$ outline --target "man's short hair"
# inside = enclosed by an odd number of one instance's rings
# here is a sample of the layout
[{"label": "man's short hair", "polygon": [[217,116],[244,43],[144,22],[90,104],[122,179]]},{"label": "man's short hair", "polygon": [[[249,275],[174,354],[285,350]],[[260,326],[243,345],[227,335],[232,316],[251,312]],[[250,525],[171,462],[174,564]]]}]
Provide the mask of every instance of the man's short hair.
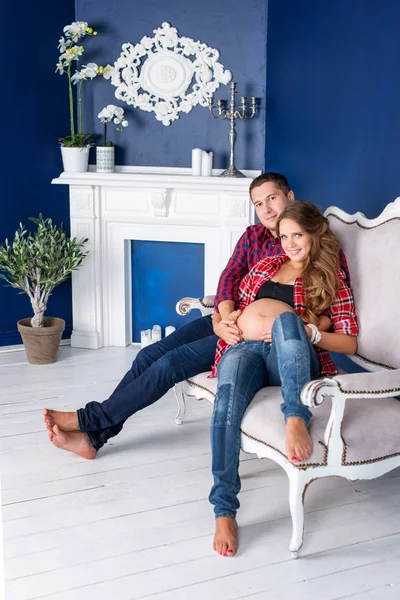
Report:
[{"label": "man's short hair", "polygon": [[253,189],[262,185],[267,182],[272,182],[287,195],[291,189],[285,176],[279,173],[267,172],[268,173],[263,173],[255,178],[250,185],[249,191],[251,195]]}]

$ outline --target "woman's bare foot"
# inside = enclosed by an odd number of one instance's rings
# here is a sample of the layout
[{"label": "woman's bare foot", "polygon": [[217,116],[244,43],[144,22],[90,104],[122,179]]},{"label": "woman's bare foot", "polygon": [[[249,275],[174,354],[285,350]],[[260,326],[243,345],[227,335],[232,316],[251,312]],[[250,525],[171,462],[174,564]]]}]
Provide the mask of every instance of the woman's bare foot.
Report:
[{"label": "woman's bare foot", "polygon": [[58,448],[72,452],[86,459],[94,459],[97,453],[91,444],[87,435],[82,432],[64,432],[56,425],[54,425],[53,429],[48,431],[49,440]]},{"label": "woman's bare foot", "polygon": [[289,460],[294,463],[297,462],[303,462],[311,456],[312,450],[312,441],[306,424],[304,420],[298,417],[291,417],[287,419],[286,428],[286,454]]},{"label": "woman's bare foot", "polygon": [[233,517],[220,517],[216,519],[216,528],[213,543],[213,547],[215,551],[224,556],[233,556],[236,554],[238,546],[237,523]]},{"label": "woman's bare foot", "polygon": [[43,414],[44,422],[46,427],[49,431],[53,430],[54,425],[58,425],[61,430],[65,432],[70,431],[79,431],[78,417],[76,412],[62,412],[54,410],[47,409],[43,409]]}]

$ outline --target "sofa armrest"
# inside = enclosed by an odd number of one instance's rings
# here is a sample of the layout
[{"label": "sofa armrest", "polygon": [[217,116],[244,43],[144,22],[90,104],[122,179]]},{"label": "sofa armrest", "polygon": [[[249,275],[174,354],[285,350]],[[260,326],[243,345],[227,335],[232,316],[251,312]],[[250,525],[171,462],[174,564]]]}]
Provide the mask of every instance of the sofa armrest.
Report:
[{"label": "sofa armrest", "polygon": [[214,295],[209,295],[202,298],[197,298],[187,297],[183,298],[177,302],[176,306],[176,310],[178,314],[182,315],[186,315],[190,313],[192,309],[197,309],[201,311],[202,316],[212,314],[214,306]]},{"label": "sofa armrest", "polygon": [[314,408],[320,405],[327,398],[331,398],[332,404],[330,416],[324,432],[324,443],[328,449],[328,464],[334,466],[341,465],[345,448],[342,436],[342,423],[346,402],[354,398],[389,398],[400,394],[400,369],[395,370],[388,370],[371,373],[365,373],[338,375],[332,378],[324,378],[310,381],[303,388],[301,394],[301,402],[307,406]]},{"label": "sofa armrest", "polygon": [[339,391],[343,393],[348,398],[373,397],[392,397],[400,394],[400,369],[390,370],[386,369],[381,371],[369,373],[358,373],[354,374],[338,375],[332,378],[338,387]]},{"label": "sofa armrest", "polygon": [[310,407],[315,407],[321,404],[326,396],[339,398],[341,396],[345,400],[353,398],[362,398],[366,397],[375,398],[384,398],[396,396],[400,394],[400,369],[394,370],[383,370],[378,372],[337,375],[331,378],[326,378],[314,380],[307,383],[303,388],[301,395],[301,399],[302,403]]}]

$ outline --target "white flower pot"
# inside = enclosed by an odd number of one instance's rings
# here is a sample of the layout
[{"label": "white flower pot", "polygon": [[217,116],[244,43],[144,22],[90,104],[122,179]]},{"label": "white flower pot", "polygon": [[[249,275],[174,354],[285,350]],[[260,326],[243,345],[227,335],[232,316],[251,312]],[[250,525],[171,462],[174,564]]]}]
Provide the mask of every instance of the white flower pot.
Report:
[{"label": "white flower pot", "polygon": [[67,147],[61,146],[61,151],[62,155],[63,165],[64,172],[86,172],[88,169],[88,163],[90,146],[88,145],[81,148]]},{"label": "white flower pot", "polygon": [[106,147],[96,146],[96,171],[105,173],[114,172],[115,170],[115,147]]}]

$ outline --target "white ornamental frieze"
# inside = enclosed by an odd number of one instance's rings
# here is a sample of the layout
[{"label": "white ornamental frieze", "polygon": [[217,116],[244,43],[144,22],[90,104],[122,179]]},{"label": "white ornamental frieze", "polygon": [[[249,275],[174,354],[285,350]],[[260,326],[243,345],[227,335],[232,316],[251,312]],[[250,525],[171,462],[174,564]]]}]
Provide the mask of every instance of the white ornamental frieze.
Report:
[{"label": "white ornamental frieze", "polygon": [[230,82],[232,75],[219,61],[219,51],[193,39],[179,36],[177,29],[164,22],[160,28],[154,30],[154,37],[143,37],[137,45],[126,43],[122,45],[122,52],[111,70],[111,82],[116,88],[115,96],[129,105],[147,112],[154,112],[156,119],[168,127],[172,121],[179,119],[179,113],[189,113],[196,104],[207,107],[209,99],[219,86]]}]

